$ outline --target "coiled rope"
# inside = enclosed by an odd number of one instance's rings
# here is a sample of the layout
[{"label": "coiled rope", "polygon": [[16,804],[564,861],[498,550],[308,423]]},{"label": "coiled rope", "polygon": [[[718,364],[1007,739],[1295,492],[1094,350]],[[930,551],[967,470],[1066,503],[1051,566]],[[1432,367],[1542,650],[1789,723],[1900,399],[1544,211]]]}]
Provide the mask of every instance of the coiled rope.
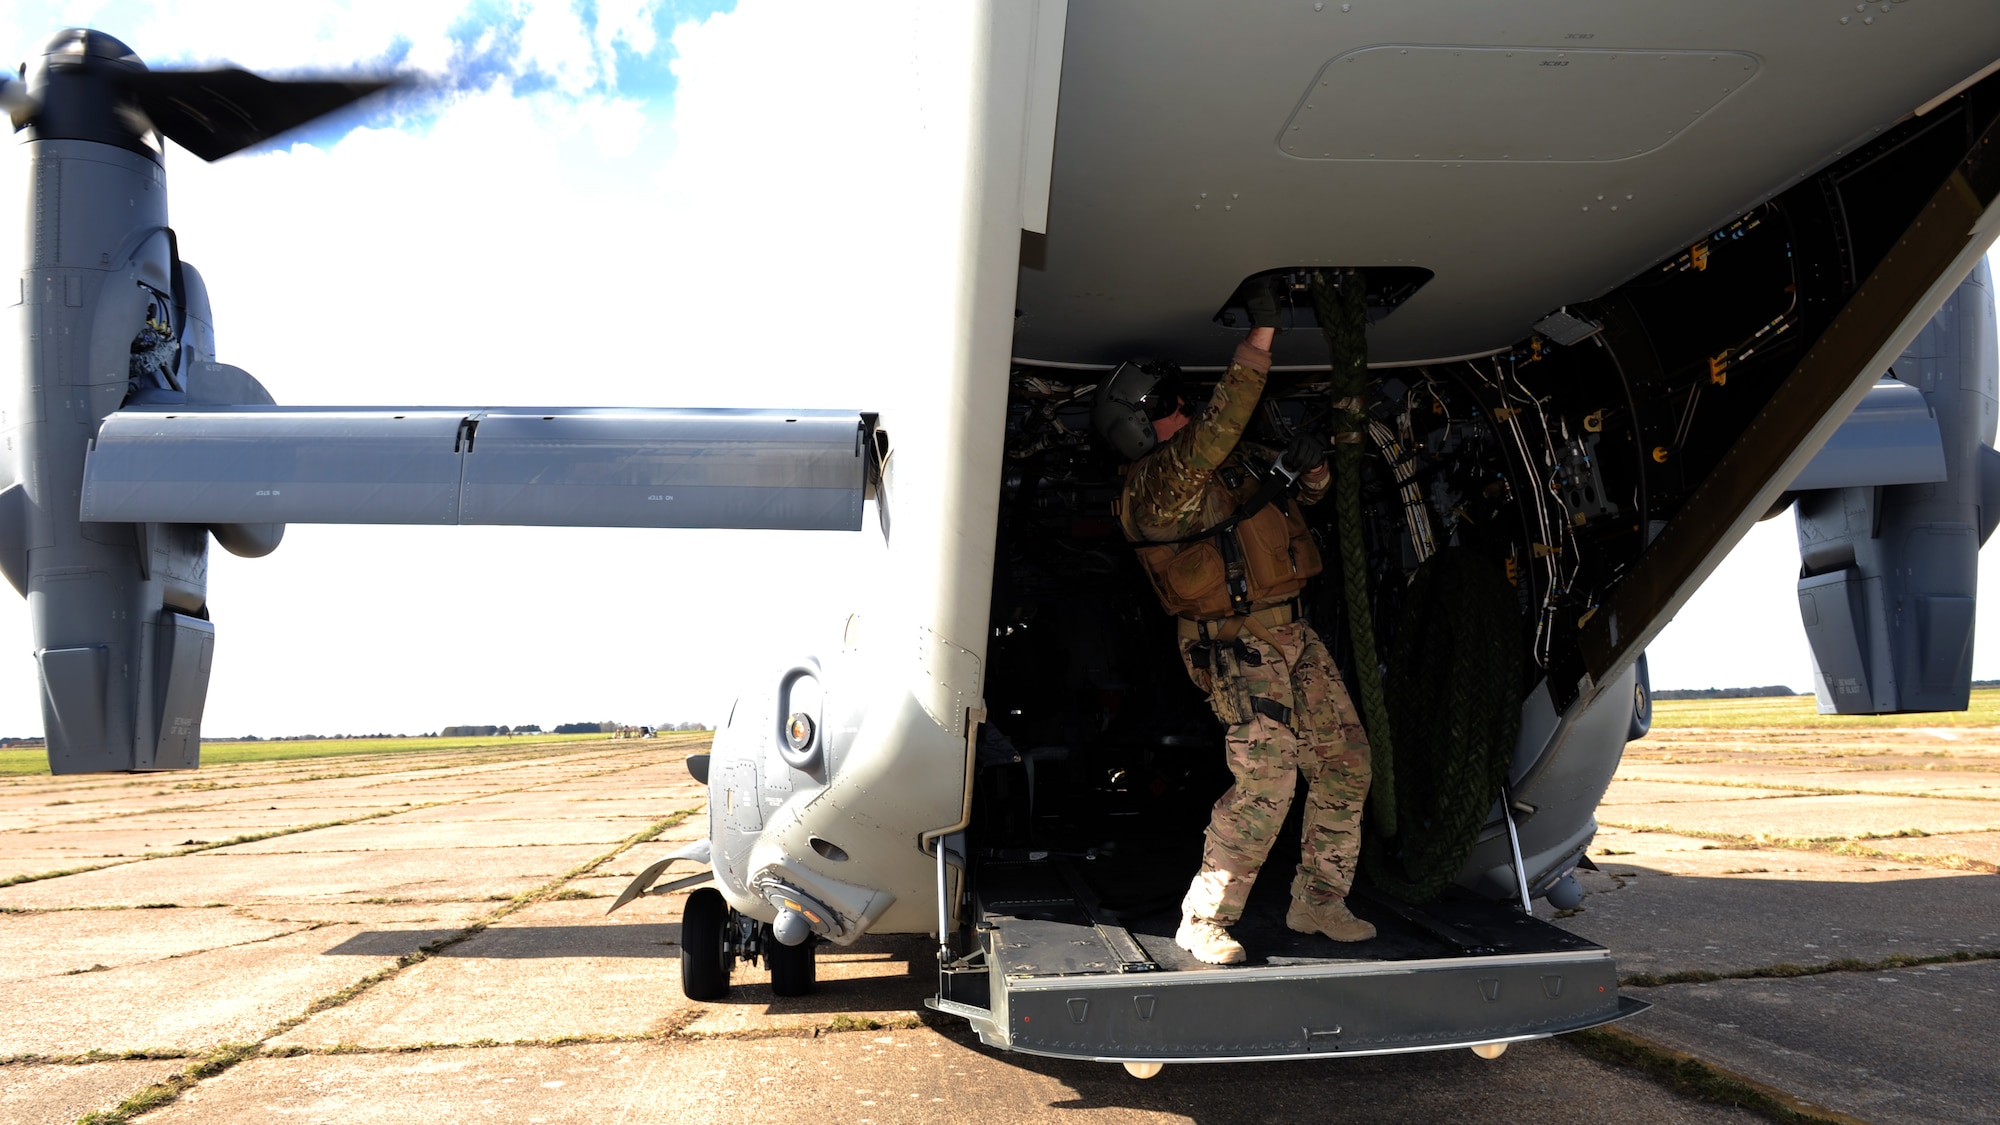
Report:
[{"label": "coiled rope", "polygon": [[1523,656],[1515,594],[1491,559],[1468,547],[1445,548],[1421,564],[1407,590],[1387,663],[1387,687],[1375,638],[1360,506],[1360,471],[1367,424],[1366,303],[1362,274],[1351,270],[1336,276],[1315,272],[1310,293],[1329,348],[1339,550],[1360,710],[1371,741],[1373,774],[1359,866],[1371,885],[1406,902],[1428,902],[1453,882],[1475,844],[1506,778],[1518,736]]},{"label": "coiled rope", "polygon": [[1329,347],[1331,362],[1330,386],[1335,473],[1335,498],[1340,558],[1361,715],[1370,740],[1373,783],[1367,814],[1386,836],[1396,836],[1398,823],[1391,722],[1384,695],[1367,581],[1367,560],[1362,534],[1360,499],[1360,464],[1368,418],[1365,409],[1367,391],[1366,296],[1361,273],[1352,270],[1333,278],[1316,270],[1311,287],[1313,306]]},{"label": "coiled rope", "polygon": [[1400,834],[1387,830],[1374,799],[1368,805],[1360,867],[1371,885],[1405,901],[1424,903],[1451,885],[1479,837],[1510,768],[1520,725],[1520,690],[1524,657],[1516,595],[1493,560],[1472,548],[1461,546],[1443,549],[1417,569],[1392,641],[1387,690],[1389,708],[1399,739],[1396,796]]}]

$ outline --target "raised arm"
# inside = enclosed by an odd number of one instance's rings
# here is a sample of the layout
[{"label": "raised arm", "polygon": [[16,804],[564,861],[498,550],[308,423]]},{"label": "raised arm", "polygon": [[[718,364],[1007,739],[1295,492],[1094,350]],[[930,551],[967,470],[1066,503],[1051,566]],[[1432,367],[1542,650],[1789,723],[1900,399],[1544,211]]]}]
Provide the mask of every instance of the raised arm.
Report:
[{"label": "raised arm", "polygon": [[1135,527],[1148,540],[1176,539],[1201,530],[1204,525],[1203,501],[1211,475],[1235,449],[1263,391],[1271,362],[1269,347],[1274,333],[1271,328],[1257,328],[1237,347],[1230,364],[1201,415],[1167,438],[1159,449],[1133,466],[1125,490]]}]

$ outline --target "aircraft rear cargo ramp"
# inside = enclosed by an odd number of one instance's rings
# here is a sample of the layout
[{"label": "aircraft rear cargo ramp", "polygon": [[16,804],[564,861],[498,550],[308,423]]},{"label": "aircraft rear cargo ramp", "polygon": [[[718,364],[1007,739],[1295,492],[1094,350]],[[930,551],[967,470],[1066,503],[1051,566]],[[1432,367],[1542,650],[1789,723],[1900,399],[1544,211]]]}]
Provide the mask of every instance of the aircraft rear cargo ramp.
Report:
[{"label": "aircraft rear cargo ramp", "polygon": [[986,1044],[1027,1053],[1125,1063],[1250,1061],[1494,1046],[1597,1026],[1646,1009],[1646,1003],[1618,995],[1616,966],[1607,949],[1507,907],[1463,894],[1421,908],[1375,900],[1354,904],[1380,931],[1373,940],[1346,945],[1284,928],[1280,895],[1257,895],[1233,932],[1254,952],[1246,964],[1221,967],[1199,964],[1172,941],[1177,915],[1171,906],[1130,915],[1104,906],[1072,861],[988,865],[981,873],[977,953],[947,970],[938,1009],[967,1018]]}]

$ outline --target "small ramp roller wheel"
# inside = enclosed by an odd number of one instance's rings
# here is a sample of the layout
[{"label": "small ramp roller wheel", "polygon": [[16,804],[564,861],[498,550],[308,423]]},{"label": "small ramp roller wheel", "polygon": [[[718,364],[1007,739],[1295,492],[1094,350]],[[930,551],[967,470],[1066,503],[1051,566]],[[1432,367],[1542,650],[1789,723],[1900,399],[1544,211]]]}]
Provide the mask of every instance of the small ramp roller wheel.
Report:
[{"label": "small ramp roller wheel", "polygon": [[772,993],[779,997],[797,997],[812,994],[816,985],[816,957],[817,939],[810,935],[798,945],[784,945],[767,931],[764,942],[765,960],[770,973]]},{"label": "small ramp roller wheel", "polygon": [[1162,1071],[1164,1064],[1159,1062],[1124,1062],[1123,1066],[1127,1073],[1137,1079],[1149,1079],[1156,1076]]},{"label": "small ramp roller wheel", "polygon": [[684,907],[681,935],[681,980],[683,993],[689,1000],[706,1001],[720,1000],[728,994],[733,959],[727,951],[725,941],[729,918],[729,907],[719,891],[712,887],[703,887],[690,894]]},{"label": "small ramp roller wheel", "polygon": [[1495,1060],[1505,1053],[1510,1044],[1503,1042],[1472,1045],[1471,1051],[1481,1059],[1490,1060]]}]

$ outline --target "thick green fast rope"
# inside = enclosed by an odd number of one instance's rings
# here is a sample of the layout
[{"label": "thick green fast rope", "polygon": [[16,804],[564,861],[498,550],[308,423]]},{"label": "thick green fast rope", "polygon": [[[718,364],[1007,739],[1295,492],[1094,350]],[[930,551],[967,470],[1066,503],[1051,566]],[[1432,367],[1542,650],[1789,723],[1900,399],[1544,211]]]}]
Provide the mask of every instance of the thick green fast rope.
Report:
[{"label": "thick green fast rope", "polygon": [[[1363,823],[1368,835],[1361,853],[1361,870],[1371,886],[1406,901],[1420,903],[1434,898],[1453,883],[1479,839],[1509,770],[1519,729],[1523,655],[1516,597],[1497,561],[1471,547],[1446,547],[1420,566],[1407,590],[1389,654],[1388,701],[1401,742],[1399,749],[1401,836],[1387,840],[1376,824]],[[1371,801],[1369,817],[1380,819]]]},{"label": "thick green fast rope", "polygon": [[1362,534],[1360,499],[1360,467],[1368,420],[1364,407],[1367,391],[1366,297],[1361,273],[1350,271],[1335,278],[1316,271],[1311,289],[1315,312],[1328,343],[1331,357],[1330,393],[1333,405],[1331,429],[1335,440],[1335,498],[1341,565],[1361,714],[1371,745],[1372,778],[1368,817],[1380,834],[1393,838],[1397,832],[1394,756],[1388,708],[1385,700],[1367,581],[1367,560]]}]

